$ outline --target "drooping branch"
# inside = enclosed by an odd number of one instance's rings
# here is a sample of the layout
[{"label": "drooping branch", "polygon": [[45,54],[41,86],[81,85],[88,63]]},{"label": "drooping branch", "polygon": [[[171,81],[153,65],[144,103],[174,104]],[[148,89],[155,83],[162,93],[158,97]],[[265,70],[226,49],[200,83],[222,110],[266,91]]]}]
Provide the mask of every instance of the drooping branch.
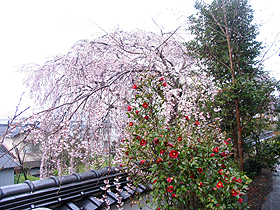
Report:
[{"label": "drooping branch", "polygon": [[[96,147],[86,146],[102,143],[104,126],[102,122],[108,117],[108,112],[110,112],[110,122],[117,131],[115,136],[110,135],[113,141],[118,142],[121,137],[121,131],[126,126],[127,118],[125,114],[129,99],[134,95],[132,87],[139,78],[142,73],[165,75],[169,80],[169,84],[175,87],[179,86],[173,77],[179,75],[185,78],[188,74],[188,58],[184,52],[184,48],[181,42],[177,40],[176,29],[173,33],[160,35],[140,31],[129,33],[117,31],[91,41],[85,40],[76,43],[67,54],[53,59],[38,67],[26,66],[25,72],[27,72],[26,84],[31,88],[31,94],[44,109],[36,114],[41,122],[40,132],[35,137],[35,141],[40,141],[44,148],[42,167],[43,177],[48,175],[50,170],[55,167],[52,162],[56,159],[63,157],[84,161],[89,161],[88,164],[92,164],[92,157],[98,153]],[[87,129],[87,134],[77,135],[81,130]],[[114,111],[110,111],[112,103],[114,104]]]}]

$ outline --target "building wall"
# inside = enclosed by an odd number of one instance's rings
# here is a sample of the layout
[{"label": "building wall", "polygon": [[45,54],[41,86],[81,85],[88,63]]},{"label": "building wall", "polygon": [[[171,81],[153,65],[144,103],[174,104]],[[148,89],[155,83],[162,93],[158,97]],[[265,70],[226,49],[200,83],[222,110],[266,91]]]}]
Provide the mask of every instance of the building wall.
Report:
[{"label": "building wall", "polygon": [[[41,160],[42,153],[41,150],[42,149],[40,145],[35,145],[31,143],[27,143],[23,142],[23,140],[25,136],[23,135],[18,135],[18,136],[11,138],[5,138],[4,141],[5,145],[10,149],[14,147],[14,145],[18,145],[17,148],[19,152],[21,160],[24,160],[24,162],[35,161]],[[17,154],[14,149],[10,152],[17,158],[18,157]],[[28,139],[32,139],[34,135],[30,135],[29,134]]]},{"label": "building wall", "polygon": [[14,169],[12,168],[8,169],[6,169],[0,170],[0,187],[3,186],[9,185],[13,185],[14,183]]}]

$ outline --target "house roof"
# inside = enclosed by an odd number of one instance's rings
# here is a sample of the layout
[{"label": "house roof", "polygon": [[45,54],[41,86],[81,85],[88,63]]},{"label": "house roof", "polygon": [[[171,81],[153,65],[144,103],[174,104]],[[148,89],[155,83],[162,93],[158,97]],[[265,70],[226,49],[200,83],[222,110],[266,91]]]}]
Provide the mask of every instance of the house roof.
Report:
[{"label": "house roof", "polygon": [[[93,170],[83,173],[73,173],[72,175],[64,176],[60,178],[56,177],[51,177],[47,179],[35,181],[26,181],[23,183],[14,185],[4,186],[0,188],[0,209],[23,209],[48,208],[56,210],[76,210],[81,209],[88,210],[103,209],[106,204],[100,200],[106,193],[110,206],[117,204],[118,202],[126,200],[137,192],[141,193],[148,189],[144,186],[140,185],[137,188],[129,187],[128,174],[119,172],[119,167],[112,167],[109,171],[109,167],[98,170]],[[120,178],[118,182],[123,190],[120,194],[120,197],[117,196],[116,184],[116,178]],[[106,185],[104,181],[109,180],[110,192],[103,190]]]},{"label": "house roof", "polygon": [[[22,130],[22,129],[17,126],[13,131],[8,133],[6,136],[12,138],[20,134]],[[6,133],[6,131],[8,124],[6,123],[4,124],[0,124],[0,137]]]},{"label": "house roof", "polygon": [[10,153],[9,152],[6,147],[2,144],[1,143],[0,152],[0,170],[11,168],[19,167],[21,165],[18,162],[14,161],[14,158],[12,154]]},{"label": "house roof", "polygon": [[[13,129],[12,132],[10,129],[9,131],[6,135],[7,137],[12,138],[13,138],[21,134],[22,133],[23,133],[28,129],[29,129],[30,126],[34,126],[34,124],[31,124],[27,123],[29,124],[23,124],[25,125],[20,124]],[[4,122],[4,120],[1,120],[0,123],[0,137],[5,134],[8,126],[8,121]],[[39,123],[37,121],[36,123],[36,127],[39,127]],[[11,127],[15,125],[13,124],[12,124]]]}]

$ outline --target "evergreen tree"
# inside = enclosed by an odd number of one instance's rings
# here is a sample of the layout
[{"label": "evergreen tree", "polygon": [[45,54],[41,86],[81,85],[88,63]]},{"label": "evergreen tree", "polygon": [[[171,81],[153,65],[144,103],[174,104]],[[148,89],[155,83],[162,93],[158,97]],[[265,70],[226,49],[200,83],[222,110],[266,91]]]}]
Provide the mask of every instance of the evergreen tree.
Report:
[{"label": "evergreen tree", "polygon": [[243,161],[242,136],[248,135],[244,129],[250,132],[249,123],[257,113],[266,112],[272,108],[271,103],[274,99],[272,93],[278,83],[263,70],[260,58],[262,43],[256,40],[258,33],[258,27],[253,22],[253,12],[247,0],[214,0],[211,4],[207,4],[201,1],[196,1],[195,7],[198,11],[198,13],[189,17],[190,25],[190,30],[194,38],[190,41],[186,43],[188,49],[188,53],[196,62],[200,71],[205,73],[212,78],[220,92],[211,106],[218,106],[222,110],[218,113],[224,123],[220,126],[234,138],[234,152],[235,160],[240,162],[240,170],[243,170]]}]

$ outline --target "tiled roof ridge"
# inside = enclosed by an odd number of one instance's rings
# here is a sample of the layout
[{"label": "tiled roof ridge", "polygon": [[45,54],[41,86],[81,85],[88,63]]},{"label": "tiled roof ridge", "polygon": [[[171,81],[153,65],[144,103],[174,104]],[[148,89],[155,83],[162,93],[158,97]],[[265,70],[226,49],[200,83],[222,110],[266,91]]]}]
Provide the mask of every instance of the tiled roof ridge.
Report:
[{"label": "tiled roof ridge", "polygon": [[[53,209],[81,209],[82,206],[85,209],[103,209],[106,204],[100,200],[106,194],[110,205],[116,204],[121,200],[125,200],[134,195],[135,191],[141,193],[146,190],[146,187],[139,185],[137,189],[129,185],[128,173],[119,171],[121,167],[107,167],[102,169],[81,173],[74,173],[70,175],[60,177],[51,177],[48,179],[33,181],[25,181],[24,183],[0,187],[0,209],[32,209],[45,207]],[[118,183],[123,191],[117,195],[116,184],[116,179]],[[103,188],[109,185],[110,190],[105,191]],[[110,181],[107,185],[105,184],[106,180]]]}]

